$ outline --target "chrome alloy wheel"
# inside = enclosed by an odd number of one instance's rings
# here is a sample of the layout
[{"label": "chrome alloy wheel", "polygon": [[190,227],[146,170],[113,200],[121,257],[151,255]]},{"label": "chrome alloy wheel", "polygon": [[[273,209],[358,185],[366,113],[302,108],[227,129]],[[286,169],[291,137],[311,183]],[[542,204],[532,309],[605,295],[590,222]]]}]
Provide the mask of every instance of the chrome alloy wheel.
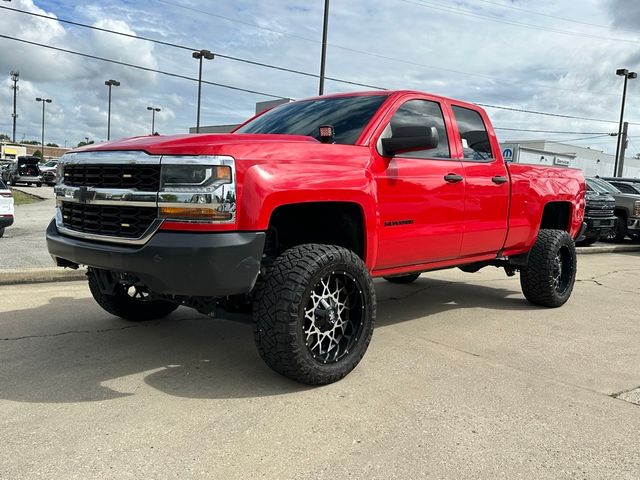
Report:
[{"label": "chrome alloy wheel", "polygon": [[565,248],[561,248],[557,253],[554,260],[552,269],[552,280],[554,289],[560,294],[564,294],[569,287],[572,276],[572,265],[570,252]]},{"label": "chrome alloy wheel", "polygon": [[357,342],[362,330],[365,312],[362,290],[355,278],[346,272],[333,272],[321,278],[311,291],[310,296],[304,311],[304,322],[303,329],[306,346],[316,361],[323,363],[332,363],[337,362],[347,354]]}]

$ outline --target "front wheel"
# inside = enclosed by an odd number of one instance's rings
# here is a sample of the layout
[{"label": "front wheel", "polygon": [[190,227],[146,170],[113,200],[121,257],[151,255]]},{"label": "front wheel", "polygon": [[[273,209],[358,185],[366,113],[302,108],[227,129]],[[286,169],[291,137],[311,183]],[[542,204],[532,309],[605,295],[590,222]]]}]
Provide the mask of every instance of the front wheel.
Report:
[{"label": "front wheel", "polygon": [[523,292],[528,301],[534,304],[549,307],[558,307],[564,304],[569,298],[572,292],[576,275],[576,254],[574,242],[566,231],[558,230],[544,229],[539,232],[537,240],[530,252],[527,267],[521,270],[520,281]]},{"label": "front wheel", "polygon": [[264,361],[275,371],[294,380],[311,385],[327,384],[340,380],[355,368],[365,353],[372,336],[376,312],[376,297],[371,277],[362,260],[353,252],[345,248],[331,245],[307,244],[294,247],[284,252],[270,265],[262,284],[257,291],[254,305],[255,339],[258,350]]},{"label": "front wheel", "polygon": [[124,285],[120,284],[116,285],[113,294],[104,293],[101,289],[95,273],[90,270],[87,274],[91,293],[96,302],[106,311],[111,314],[129,321],[147,321],[162,318],[168,315],[177,309],[178,305],[170,302],[159,300],[151,300],[147,288],[131,285]]},{"label": "front wheel", "polygon": [[614,228],[610,235],[608,236],[607,241],[615,243],[622,243],[627,235],[627,221],[625,217],[621,216],[616,216],[616,220],[615,223]]}]

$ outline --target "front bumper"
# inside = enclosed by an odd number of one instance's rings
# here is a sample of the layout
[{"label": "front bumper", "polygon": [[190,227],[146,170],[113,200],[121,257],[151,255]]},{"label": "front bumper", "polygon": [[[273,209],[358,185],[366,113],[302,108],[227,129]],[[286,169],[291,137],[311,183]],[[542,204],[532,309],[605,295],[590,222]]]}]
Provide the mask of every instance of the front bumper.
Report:
[{"label": "front bumper", "polygon": [[628,219],[627,226],[628,233],[633,236],[640,236],[640,218],[637,218],[633,217]]},{"label": "front bumper", "polygon": [[14,222],[14,219],[13,215],[0,215],[0,228],[3,228],[11,226]]},{"label": "front bumper", "polygon": [[188,233],[184,232],[158,232],[143,246],[130,246],[101,243],[60,235],[53,220],[49,225],[46,233],[48,249],[58,264],[73,263],[135,276],[154,293],[176,295],[218,297],[247,293],[253,288],[259,272],[265,239],[265,232]]}]

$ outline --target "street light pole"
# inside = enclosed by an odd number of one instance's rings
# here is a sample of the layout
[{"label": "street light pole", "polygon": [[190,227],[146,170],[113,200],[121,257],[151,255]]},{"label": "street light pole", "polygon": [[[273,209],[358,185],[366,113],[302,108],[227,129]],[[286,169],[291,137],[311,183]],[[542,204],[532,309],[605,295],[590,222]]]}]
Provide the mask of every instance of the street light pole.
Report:
[{"label": "street light pole", "polygon": [[197,114],[196,129],[196,133],[199,133],[200,129],[200,115],[201,97],[202,75],[202,67],[203,59],[211,60],[214,59],[214,54],[207,50],[200,50],[192,53],[192,57],[199,60],[198,88],[197,101]]},{"label": "street light pole", "polygon": [[326,67],[326,55],[327,41],[328,31],[329,9],[329,0],[325,0],[324,9],[323,34],[322,40],[321,59],[320,71],[319,90],[319,94],[321,97],[324,93],[325,67]]},{"label": "street light pole", "polygon": [[105,80],[105,85],[108,86],[108,114],[107,137],[107,141],[111,140],[110,139],[110,125],[111,109],[112,87],[115,86],[120,86],[120,82],[119,82],[115,80],[111,79],[106,81]]},{"label": "street light pole", "polygon": [[152,123],[151,134],[152,136],[155,132],[155,113],[161,111],[161,109],[157,107],[148,106],[147,109],[148,111],[149,109],[152,113]]},{"label": "street light pole", "polygon": [[17,92],[19,88],[17,84],[19,80],[19,71],[11,71],[10,76],[11,74],[11,80],[13,83],[12,90],[13,88],[13,110],[12,117],[13,121],[12,140],[14,144],[16,141],[16,131],[17,113],[16,109],[17,103]]},{"label": "street light pole", "polygon": [[624,77],[624,83],[620,117],[617,140],[616,151],[614,166],[614,170],[613,175],[617,177],[618,171],[618,165],[620,161],[620,154],[622,142],[623,141],[622,136],[624,113],[628,80],[637,78],[637,72],[631,72],[626,69],[619,69],[616,71],[616,75]]},{"label": "street light pole", "polygon": [[44,160],[44,149],[45,145],[44,141],[45,131],[45,104],[47,103],[51,103],[52,101],[51,99],[38,97],[36,99],[37,102],[42,102],[42,115],[41,148],[41,159]]}]

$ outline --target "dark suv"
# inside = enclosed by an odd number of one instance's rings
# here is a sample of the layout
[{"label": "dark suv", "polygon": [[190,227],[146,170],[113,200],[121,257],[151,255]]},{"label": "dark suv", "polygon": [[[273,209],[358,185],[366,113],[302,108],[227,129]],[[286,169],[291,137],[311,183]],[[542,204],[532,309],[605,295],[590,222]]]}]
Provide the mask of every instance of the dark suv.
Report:
[{"label": "dark suv", "polygon": [[43,182],[39,166],[40,159],[38,157],[28,156],[19,156],[16,162],[11,163],[7,169],[3,170],[2,175],[2,179],[9,185],[15,185],[20,183],[29,185],[34,184],[39,187],[41,186]]}]

